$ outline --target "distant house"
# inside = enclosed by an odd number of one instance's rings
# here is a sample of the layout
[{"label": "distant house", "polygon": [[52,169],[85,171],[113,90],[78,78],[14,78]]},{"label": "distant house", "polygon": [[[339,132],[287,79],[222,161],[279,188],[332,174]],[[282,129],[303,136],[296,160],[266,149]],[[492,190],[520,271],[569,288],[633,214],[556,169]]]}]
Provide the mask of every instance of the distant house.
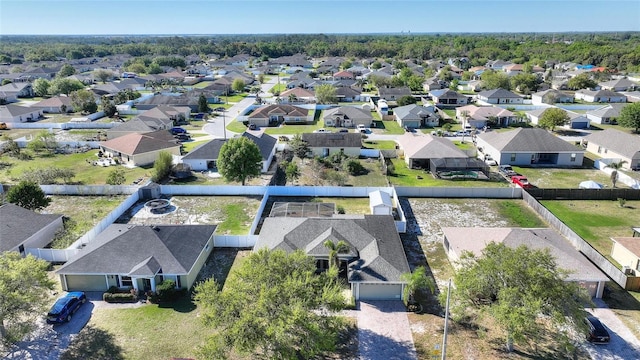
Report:
[{"label": "distant house", "polygon": [[519,128],[514,130],[503,132],[489,132],[478,134],[476,138],[477,147],[482,153],[489,155],[501,165],[538,166],[559,166],[563,167],[572,166],[578,167],[583,165],[584,150],[575,146],[540,128]]},{"label": "distant house", "polygon": [[111,139],[131,133],[147,133],[162,130],[168,130],[172,128],[176,122],[189,118],[190,108],[186,107],[173,107],[161,105],[141,113],[133,119],[123,123],[118,124],[114,127],[106,131],[107,138]]},{"label": "distant house", "polygon": [[313,115],[309,115],[309,110],[299,107],[290,105],[278,104],[271,105],[264,105],[254,110],[246,117],[250,124],[254,124],[261,127],[265,127],[274,124],[282,123],[283,122],[287,124],[305,124],[313,121]]},{"label": "distant house", "polygon": [[344,71],[340,71],[333,74],[333,78],[336,80],[352,79],[356,79],[355,78],[354,74],[348,71],[342,70]]},{"label": "distant house", "polygon": [[594,110],[590,110],[586,112],[586,117],[595,123],[600,124],[616,124],[621,111],[627,104],[617,103],[609,104]]},{"label": "distant house", "polygon": [[532,94],[532,105],[539,105],[548,104],[552,105],[556,103],[572,103],[574,99],[573,97],[561,91],[553,89],[549,89]]},{"label": "distant house", "polygon": [[413,133],[407,132],[397,138],[397,141],[405,162],[409,168],[413,168],[430,169],[431,160],[438,159],[465,159],[469,157],[468,155],[453,144],[450,140],[421,133]]},{"label": "distant house", "polygon": [[640,89],[640,84],[632,81],[626,78],[621,78],[623,79],[612,80],[605,82],[599,83],[600,88],[603,90],[610,90],[615,92],[624,91],[634,91]]},{"label": "distant house", "polygon": [[328,109],[323,112],[323,119],[326,126],[345,127],[355,127],[359,125],[363,125],[370,128],[373,121],[373,118],[370,111],[360,108],[352,106],[342,106],[336,108]]},{"label": "distant house", "polygon": [[348,156],[357,157],[360,155],[360,150],[362,146],[362,135],[359,133],[302,133],[302,140],[307,143],[313,158],[314,156],[326,157],[336,153],[343,153]]},{"label": "distant house", "polygon": [[0,122],[26,122],[35,121],[39,119],[43,116],[42,110],[38,108],[33,108],[10,104],[0,106]]},{"label": "distant house", "polygon": [[165,280],[174,280],[177,288],[189,289],[193,286],[199,272],[212,250],[215,225],[154,225],[150,226],[123,224],[112,224],[77,254],[56,271],[60,278],[64,291],[106,291],[112,286],[124,289],[128,288],[138,291],[155,291],[158,284]]},{"label": "distant house", "polygon": [[429,92],[436,106],[441,107],[449,108],[450,107],[456,107],[466,105],[470,103],[470,98],[464,95],[460,94],[455,91],[448,89],[443,89],[439,90],[433,90]]},{"label": "distant house", "polygon": [[0,241],[0,253],[7,251],[14,251],[26,255],[25,249],[32,248],[44,248],[52,241],[57,231],[63,227],[63,215],[57,214],[40,214],[11,203],[0,205]]},{"label": "distant house", "polygon": [[271,250],[281,250],[288,252],[300,250],[315,258],[319,270],[327,270],[329,261],[329,249],[323,244],[327,241],[344,241],[349,249],[338,254],[339,268],[346,272],[347,280],[351,287],[351,294],[355,300],[401,300],[405,283],[400,276],[410,270],[392,215],[364,215],[359,217],[341,218],[267,217],[263,224],[254,251],[265,248]]},{"label": "distant house", "polygon": [[499,89],[486,90],[479,93],[477,95],[478,100],[482,101],[488,104],[522,104],[524,98],[510,91],[504,89],[498,88]]},{"label": "distant house", "polygon": [[383,87],[378,88],[378,93],[381,99],[388,101],[396,101],[401,98],[405,96],[411,96],[411,90],[407,87],[393,87],[389,88]]},{"label": "distant house", "polygon": [[[547,250],[555,259],[559,268],[569,271],[566,281],[577,282],[588,291],[591,297],[601,298],[604,290],[605,285],[609,278],[559,234],[552,229],[540,228],[497,228],[459,227],[455,228],[447,227],[441,229],[444,234],[443,245],[449,260],[455,267],[459,267],[457,262],[464,252],[470,252],[477,256],[481,255],[485,247],[491,242],[500,243],[511,248],[516,248],[523,245],[534,250]],[[472,238],[468,235],[472,233]]]},{"label": "distant house", "polygon": [[588,102],[599,103],[622,103],[626,102],[626,96],[622,94],[609,90],[590,90],[582,89],[575,92],[574,97],[578,100],[582,100]]},{"label": "distant house", "polygon": [[478,92],[482,89],[480,80],[471,80],[469,81],[461,81],[458,83],[457,90],[464,91],[471,91]]},{"label": "distant house", "polygon": [[149,110],[162,105],[174,107],[189,107],[191,112],[198,113],[198,100],[199,100],[197,96],[190,96],[182,95],[178,96],[168,95],[161,95],[156,95],[149,98],[136,103],[136,108],[139,110]]},{"label": "distant house", "polygon": [[625,270],[636,276],[640,275],[640,242],[638,237],[614,237],[610,239],[613,241],[613,246],[611,252],[611,257],[628,270]]},{"label": "distant house", "polygon": [[[589,128],[590,124],[590,120],[585,115],[562,109],[569,116],[569,120],[565,127],[573,129],[585,129]],[[537,109],[526,112],[526,115],[532,124],[539,124],[539,120],[543,115],[549,108],[543,108],[541,109]]]},{"label": "distant house", "polygon": [[61,113],[74,112],[73,106],[71,103],[71,98],[66,96],[55,96],[50,98],[42,100],[30,106],[32,108],[37,109],[41,109],[43,113]]},{"label": "distant house", "polygon": [[434,77],[435,78],[426,79],[423,83],[423,90],[428,92],[431,91],[443,89],[443,86],[439,79]]},{"label": "distant house", "polygon": [[411,105],[401,106],[393,109],[396,122],[402,127],[404,127],[416,129],[422,127],[434,127],[439,125],[440,118],[431,107],[430,108],[414,104],[409,104]]},{"label": "distant house", "polygon": [[177,156],[181,155],[180,144],[178,144],[170,133],[165,130],[142,134],[136,133],[132,133],[99,143],[101,149],[106,155],[117,159],[123,164],[127,166],[139,166],[151,164],[158,158],[160,152],[164,151]]},{"label": "distant house", "polygon": [[640,136],[631,134],[615,129],[610,128],[602,131],[593,132],[584,138],[587,143],[587,151],[605,158],[612,158],[627,162],[622,165],[626,169],[640,169]]},{"label": "distant house", "polygon": [[315,93],[312,91],[298,87],[294,87],[296,88],[289,89],[281,93],[279,96],[281,103],[314,103],[316,100]]},{"label": "distant house", "polygon": [[[182,157],[181,162],[190,166],[193,171],[207,171],[218,172],[217,165],[220,149],[226,141],[225,139],[214,139],[195,148],[186,155]],[[277,139],[267,134],[263,133],[255,135],[246,131],[242,136],[247,138],[254,142],[259,148],[262,158],[261,172],[264,173],[268,172],[270,166],[276,150]]]},{"label": "distant house", "polygon": [[336,97],[338,102],[348,102],[361,101],[361,91],[350,87],[343,86],[336,88]]},{"label": "distant house", "polygon": [[7,84],[0,86],[0,93],[12,93],[15,97],[20,98],[30,98],[36,95],[30,82],[12,82]]},{"label": "distant house", "polygon": [[517,118],[514,113],[501,107],[489,106],[485,106],[467,105],[456,109],[456,118],[462,123],[478,129],[484,128],[485,126],[494,124],[501,127],[505,127],[516,122]]}]

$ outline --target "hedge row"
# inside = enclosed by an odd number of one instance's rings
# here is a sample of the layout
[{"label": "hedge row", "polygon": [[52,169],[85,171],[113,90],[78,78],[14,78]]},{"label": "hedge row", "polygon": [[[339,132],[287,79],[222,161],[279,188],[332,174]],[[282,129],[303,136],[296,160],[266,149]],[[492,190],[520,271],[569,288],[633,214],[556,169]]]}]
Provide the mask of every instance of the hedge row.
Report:
[{"label": "hedge row", "polygon": [[103,294],[103,299],[105,302],[112,303],[120,303],[137,302],[138,300],[136,295],[129,292],[127,293],[111,293],[107,292]]}]

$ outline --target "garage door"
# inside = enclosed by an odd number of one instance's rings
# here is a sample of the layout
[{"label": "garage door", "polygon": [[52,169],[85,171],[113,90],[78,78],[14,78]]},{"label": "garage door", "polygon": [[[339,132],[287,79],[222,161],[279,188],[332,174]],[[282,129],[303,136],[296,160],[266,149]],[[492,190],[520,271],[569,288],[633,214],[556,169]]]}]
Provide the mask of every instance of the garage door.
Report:
[{"label": "garage door", "polygon": [[580,282],[579,284],[586,289],[591,297],[595,297],[597,293],[598,283],[596,282]]},{"label": "garage door", "polygon": [[106,291],[107,289],[106,280],[104,275],[66,275],[66,280],[68,291]]},{"label": "garage door", "polygon": [[588,128],[588,122],[574,122],[572,123],[571,124],[571,128],[576,129],[584,129]]},{"label": "garage door", "polygon": [[361,300],[400,300],[402,292],[402,284],[360,284],[359,289],[359,296]]}]

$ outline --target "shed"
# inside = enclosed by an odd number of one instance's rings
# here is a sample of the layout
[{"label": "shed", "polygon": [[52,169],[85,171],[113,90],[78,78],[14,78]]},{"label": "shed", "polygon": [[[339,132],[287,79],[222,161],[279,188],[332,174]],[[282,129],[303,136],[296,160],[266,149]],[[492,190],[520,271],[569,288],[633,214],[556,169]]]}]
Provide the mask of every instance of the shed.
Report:
[{"label": "shed", "polygon": [[369,193],[370,205],[371,215],[392,215],[393,204],[392,203],[391,197],[388,193],[378,190],[373,192]]}]

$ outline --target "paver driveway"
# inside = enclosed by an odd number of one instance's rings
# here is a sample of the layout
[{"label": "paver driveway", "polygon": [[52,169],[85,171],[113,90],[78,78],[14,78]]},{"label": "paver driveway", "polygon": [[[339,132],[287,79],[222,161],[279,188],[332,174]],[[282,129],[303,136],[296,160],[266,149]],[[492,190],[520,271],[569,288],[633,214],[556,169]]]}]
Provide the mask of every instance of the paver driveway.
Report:
[{"label": "paver driveway", "polygon": [[359,352],[359,359],[364,360],[413,360],[417,358],[406,310],[404,304],[400,301],[361,301],[357,313]]}]

